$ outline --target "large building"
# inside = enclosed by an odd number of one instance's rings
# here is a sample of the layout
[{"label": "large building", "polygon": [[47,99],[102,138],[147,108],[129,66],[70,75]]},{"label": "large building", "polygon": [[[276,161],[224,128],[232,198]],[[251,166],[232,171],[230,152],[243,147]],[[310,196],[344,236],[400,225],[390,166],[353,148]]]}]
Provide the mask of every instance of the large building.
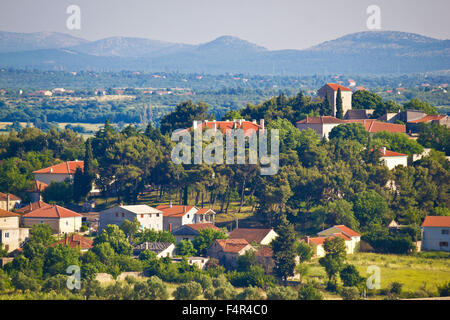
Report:
[{"label": "large building", "polygon": [[171,232],[179,228],[184,225],[188,224],[203,223],[214,223],[215,212],[211,209],[207,208],[197,208],[196,206],[180,205],[175,205],[170,204],[166,205],[160,205],[155,208],[162,211],[164,219],[163,223],[164,225],[163,227],[164,231],[169,231]]},{"label": "large building", "polygon": [[229,239],[245,239],[249,243],[255,243],[259,245],[268,245],[279,235],[271,228],[262,229],[252,228],[237,228],[233,230],[233,231],[229,233]]},{"label": "large building", "polygon": [[450,216],[427,216],[424,221],[422,225],[422,250],[445,251],[450,251],[450,245],[449,247],[450,237]]},{"label": "large building", "polygon": [[0,210],[0,247],[8,252],[14,251],[15,249],[19,248],[23,241],[28,237],[29,233],[29,228],[19,228],[20,219],[20,215],[1,209]]},{"label": "large building", "polygon": [[329,104],[333,109],[333,114],[335,117],[337,113],[336,106],[337,94],[339,88],[341,92],[342,103],[343,115],[345,115],[347,111],[352,109],[352,89],[348,88],[335,83],[326,83],[323,87],[318,90],[318,95],[322,98],[327,97]]},{"label": "large building", "polygon": [[52,181],[59,182],[65,181],[67,179],[72,180],[77,168],[80,167],[83,171],[84,165],[84,161],[67,161],[62,163],[35,171],[33,173],[36,181],[39,181],[47,185],[49,185]]},{"label": "large building", "polygon": [[125,220],[134,221],[135,218],[139,221],[141,230],[147,229],[151,229],[157,231],[163,230],[163,216],[162,211],[154,208],[147,205],[121,205],[101,211],[99,217],[99,233],[108,225],[116,225],[120,227]]}]

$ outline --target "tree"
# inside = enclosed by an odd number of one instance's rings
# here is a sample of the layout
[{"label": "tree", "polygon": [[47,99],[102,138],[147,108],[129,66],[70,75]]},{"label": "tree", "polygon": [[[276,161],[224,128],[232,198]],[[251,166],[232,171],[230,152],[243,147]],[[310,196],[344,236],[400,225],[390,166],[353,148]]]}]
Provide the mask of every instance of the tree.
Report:
[{"label": "tree", "polygon": [[417,142],[423,146],[428,148],[432,148],[444,152],[448,157],[450,154],[450,128],[444,125],[440,125],[436,123],[427,124],[425,123],[420,123],[418,127],[419,135]]},{"label": "tree", "polygon": [[337,91],[336,104],[336,118],[341,119],[345,118],[344,117],[343,110],[343,105],[341,93],[341,89],[339,87]]},{"label": "tree", "polygon": [[300,262],[305,262],[309,261],[312,257],[314,253],[312,247],[305,243],[305,242],[302,241],[297,243],[296,253],[299,258]]},{"label": "tree", "polygon": [[59,182],[53,181],[44,189],[42,193],[43,200],[48,203],[67,204],[71,203],[73,199],[73,187],[71,183],[66,181]]},{"label": "tree", "polygon": [[307,284],[301,286],[298,291],[298,299],[301,300],[323,300],[323,297],[321,293],[315,288],[311,284]]},{"label": "tree", "polygon": [[135,217],[133,221],[128,220],[124,220],[120,227],[120,230],[122,230],[129,241],[133,241],[135,235],[140,229],[141,224],[140,223]]},{"label": "tree", "polygon": [[292,288],[287,286],[287,287],[282,286],[280,287],[270,287],[267,291],[267,300],[297,300],[298,298],[298,292],[296,291]]},{"label": "tree", "polygon": [[176,244],[176,251],[178,255],[185,256],[192,256],[196,254],[196,250],[194,247],[193,243],[189,240],[182,240]]},{"label": "tree", "polygon": [[331,290],[336,288],[336,284],[337,280],[336,277],[342,269],[346,254],[346,248],[344,239],[336,236],[337,237],[327,238],[324,243],[325,256],[319,259],[319,263],[324,267],[326,272],[328,276],[328,288]]},{"label": "tree", "polygon": [[368,190],[357,194],[355,198],[354,205],[354,210],[355,216],[358,220],[361,226],[367,228],[373,224],[381,224],[386,218],[389,212],[389,208],[386,199],[373,190]]},{"label": "tree", "polygon": [[341,289],[339,293],[343,299],[344,300],[358,300],[360,296],[360,295],[359,291],[357,287],[345,287]]},{"label": "tree", "polygon": [[262,293],[261,295],[260,289],[252,286],[248,286],[250,287],[246,287],[241,293],[237,295],[236,299],[239,300],[262,300],[263,298]]},{"label": "tree", "polygon": [[436,109],[428,103],[420,100],[418,99],[411,99],[410,101],[404,104],[404,108],[408,110],[420,110],[425,112],[426,114],[431,115],[437,115],[438,113]]},{"label": "tree", "polygon": [[194,247],[197,251],[197,253],[202,255],[206,254],[206,251],[212,244],[216,239],[226,239],[227,237],[225,233],[223,231],[210,228],[206,228],[199,231],[199,234],[194,237],[193,242]]},{"label": "tree", "polygon": [[368,143],[369,133],[364,127],[361,123],[349,123],[347,124],[341,124],[333,128],[329,134],[329,139],[355,140],[359,142],[364,145]]},{"label": "tree", "polygon": [[271,242],[271,246],[273,250],[274,262],[275,263],[274,270],[275,275],[281,279],[286,283],[288,277],[294,275],[295,261],[296,254],[295,247],[296,237],[295,232],[293,226],[285,222],[279,226],[278,231],[277,229],[278,236]]},{"label": "tree", "polygon": [[134,285],[134,298],[137,300],[167,300],[168,296],[167,287],[161,279],[156,276],[153,276],[145,282],[139,282]]},{"label": "tree", "polygon": [[92,188],[92,185],[95,179],[95,175],[94,168],[95,167],[92,146],[92,139],[90,138],[86,140],[85,147],[84,165],[83,176],[83,180],[82,195],[85,199],[90,192]]},{"label": "tree", "polygon": [[[352,109],[376,109],[381,107],[379,106],[383,106],[383,102],[381,97],[375,93],[370,92],[366,90],[359,90],[352,94]],[[385,113],[381,114],[382,115]]]},{"label": "tree", "polygon": [[309,268],[307,264],[303,263],[299,263],[295,268],[296,273],[300,276],[299,277],[300,283],[302,283],[302,279],[308,274],[309,270]]},{"label": "tree", "polygon": [[190,283],[182,284],[176,288],[173,294],[174,298],[178,300],[193,300],[199,296],[202,292],[202,288],[200,284],[196,282],[188,282]]},{"label": "tree", "polygon": [[160,122],[160,129],[163,134],[170,133],[177,129],[181,129],[190,128],[192,125],[194,120],[202,121],[212,117],[207,114],[208,106],[204,103],[200,101],[197,105],[190,100],[189,101],[181,103],[177,105],[175,111],[168,114],[163,117]]},{"label": "tree", "polygon": [[343,282],[344,287],[352,287],[357,286],[363,282],[364,278],[360,276],[359,272],[358,271],[354,265],[347,265],[347,266],[343,268],[340,272],[340,277]]},{"label": "tree", "polygon": [[120,230],[118,226],[114,225],[107,225],[102,231],[93,241],[94,247],[103,243],[108,243],[114,251],[115,253],[120,254],[131,255],[132,251],[132,248],[126,237],[124,231]]},{"label": "tree", "polygon": [[75,249],[65,245],[58,244],[58,245],[49,248],[45,256],[44,265],[44,272],[52,276],[59,274],[65,274],[67,269],[71,265],[80,265],[79,261],[80,253],[79,251]]},{"label": "tree", "polygon": [[236,270],[239,272],[245,272],[249,271],[251,266],[253,266],[257,264],[256,254],[254,250],[247,250],[244,255],[240,255],[237,260],[236,266]]}]

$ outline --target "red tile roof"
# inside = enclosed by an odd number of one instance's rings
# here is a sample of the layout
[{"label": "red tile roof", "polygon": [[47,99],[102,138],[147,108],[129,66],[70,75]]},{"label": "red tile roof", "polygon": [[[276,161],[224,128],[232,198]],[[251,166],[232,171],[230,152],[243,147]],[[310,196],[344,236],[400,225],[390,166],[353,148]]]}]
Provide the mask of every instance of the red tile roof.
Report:
[{"label": "red tile roof", "polygon": [[81,248],[82,250],[86,250],[92,248],[93,246],[93,241],[78,234],[72,234],[72,235],[65,237],[62,239],[53,243],[52,245],[53,247],[59,244],[71,246],[69,247],[73,248]]},{"label": "red tile roof", "polygon": [[342,120],[332,116],[328,116],[312,117],[307,116],[305,119],[296,122],[297,124],[301,124],[305,123],[310,124],[343,124],[347,122],[344,120]]},{"label": "red tile roof", "polygon": [[335,83],[327,83],[324,85],[330,87],[333,91],[337,91],[340,87],[341,91],[352,91],[351,89]]},{"label": "red tile roof", "polygon": [[327,237],[317,237],[309,238],[309,242],[312,242],[318,245],[322,245],[327,239],[332,239],[330,238],[338,237],[342,238],[346,241],[351,241],[351,238],[341,233],[334,233],[334,234]]},{"label": "red tile roof", "polygon": [[422,227],[450,227],[450,216],[427,216],[422,224]]},{"label": "red tile roof", "polygon": [[51,205],[42,201],[35,201],[37,202],[30,203],[30,204],[19,209],[15,210],[15,212],[23,214],[25,214],[37,209],[45,207],[51,206]]},{"label": "red tile roof", "polygon": [[359,123],[363,124],[363,125],[368,132],[373,133],[383,131],[394,132],[398,132],[405,133],[406,131],[406,125],[387,123],[378,121],[374,119],[351,119],[347,120],[344,120],[344,122],[349,123]]},{"label": "red tile roof", "polygon": [[58,174],[74,174],[76,170],[77,167],[84,168],[84,161],[67,161],[62,163],[35,171],[32,173],[39,173]]},{"label": "red tile roof", "polygon": [[273,251],[271,247],[267,246],[263,246],[256,252],[256,256],[267,257],[272,257],[273,255]]},{"label": "red tile roof", "polygon": [[384,157],[393,157],[404,156],[408,156],[405,154],[399,153],[388,150],[381,150],[381,156]]},{"label": "red tile roof", "polygon": [[250,121],[245,121],[245,120],[241,122],[237,120],[233,121],[210,121],[204,122],[204,121],[200,124],[199,124],[201,128],[205,128],[206,127],[212,129],[214,128],[214,124],[215,124],[217,129],[222,130],[220,131],[224,134],[228,131],[234,129],[241,129],[245,131],[250,130],[256,131],[260,129],[260,126],[256,123],[254,123]]},{"label": "red tile roof", "polygon": [[0,217],[6,218],[9,217],[17,217],[20,216],[16,214],[2,209],[0,209]]},{"label": "red tile roof", "polygon": [[446,115],[426,115],[426,116],[420,119],[409,121],[409,123],[418,123],[434,121],[438,121],[446,117]]},{"label": "red tile roof", "polygon": [[211,228],[215,230],[221,230],[211,223],[198,223],[196,224],[188,224],[184,225],[186,226],[197,231],[199,231],[205,229]]},{"label": "red tile roof", "polygon": [[198,214],[207,214],[211,212],[212,213],[216,213],[210,208],[199,208],[197,212],[195,213]]},{"label": "red tile roof", "polygon": [[261,229],[241,228],[237,228],[232,231],[229,235],[229,239],[245,239],[248,243],[255,242],[260,243],[268,234],[272,229],[271,228],[265,229]]},{"label": "red tile roof", "polygon": [[170,205],[160,205],[155,208],[163,212],[163,216],[168,217],[181,217],[183,216],[193,208],[194,208],[194,206],[174,205],[173,204],[170,208]]},{"label": "red tile roof", "polygon": [[223,252],[233,253],[237,253],[239,252],[246,247],[246,246],[250,244],[244,239],[218,239],[214,241],[216,241],[222,249]]},{"label": "red tile roof", "polygon": [[347,235],[352,237],[355,236],[357,237],[361,236],[360,234],[355,231],[344,225],[334,225],[336,226],[333,226],[337,228]]},{"label": "red tile roof", "polygon": [[22,201],[20,200],[22,199],[17,196],[12,194],[8,194],[3,193],[0,192],[0,201],[7,201],[7,199],[8,195],[9,195],[11,201]]},{"label": "red tile roof", "polygon": [[46,207],[40,208],[32,211],[24,215],[24,218],[61,218],[78,217],[82,217],[82,215],[70,210],[57,205],[52,205]]},{"label": "red tile roof", "polygon": [[45,183],[37,180],[35,180],[35,185],[34,183],[33,189],[29,190],[32,192],[41,192],[46,188],[48,187],[48,184]]}]

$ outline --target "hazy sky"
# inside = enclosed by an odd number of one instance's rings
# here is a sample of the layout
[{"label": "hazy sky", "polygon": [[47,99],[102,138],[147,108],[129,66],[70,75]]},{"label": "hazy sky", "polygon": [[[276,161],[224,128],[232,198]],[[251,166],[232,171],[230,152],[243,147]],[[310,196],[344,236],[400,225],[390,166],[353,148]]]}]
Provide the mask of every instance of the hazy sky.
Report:
[{"label": "hazy sky", "polygon": [[[232,35],[271,49],[302,49],[350,33],[367,30],[366,25],[367,15],[366,10],[369,5],[378,5],[381,10],[381,30],[392,30],[412,32],[441,39],[450,39],[450,0],[256,0],[85,0],[0,0],[0,30],[18,32],[57,31],[92,40],[113,36],[143,37],[152,39],[195,44],[210,41],[221,35]],[[81,8],[81,30],[68,30],[66,26],[67,15],[66,8],[73,3]]]}]

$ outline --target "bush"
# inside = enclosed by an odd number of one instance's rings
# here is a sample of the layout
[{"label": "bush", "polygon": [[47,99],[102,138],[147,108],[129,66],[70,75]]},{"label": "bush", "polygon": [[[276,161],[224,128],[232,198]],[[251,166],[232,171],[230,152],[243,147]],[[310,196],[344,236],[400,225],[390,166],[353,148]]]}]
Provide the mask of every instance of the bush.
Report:
[{"label": "bush", "polygon": [[298,298],[298,292],[296,292],[293,288],[289,287],[272,287],[267,290],[266,294],[267,296],[267,300],[297,300]]},{"label": "bush", "polygon": [[4,272],[1,268],[0,271],[0,292],[8,291],[12,289],[13,288],[11,280],[6,272]]},{"label": "bush", "polygon": [[389,292],[394,295],[400,295],[402,290],[403,284],[399,282],[392,282],[390,286]]},{"label": "bush", "polygon": [[159,277],[153,276],[145,282],[139,282],[134,285],[134,298],[140,300],[164,300],[168,299],[168,295],[167,288],[163,281]]},{"label": "bush", "polygon": [[445,297],[450,296],[450,281],[447,282],[442,284],[443,285],[438,286],[438,292],[440,297]]},{"label": "bush", "polygon": [[236,299],[241,300],[261,300],[264,298],[263,297],[259,289],[255,287],[251,286],[246,288],[245,287],[244,291],[237,295]]},{"label": "bush", "polygon": [[199,273],[195,275],[194,280],[195,282],[199,283],[202,287],[203,291],[212,287],[212,280],[210,276],[203,274]]},{"label": "bush", "polygon": [[25,291],[23,290],[38,291],[41,289],[41,285],[38,280],[37,280],[26,275],[21,272],[16,272],[12,277],[12,283],[15,288],[15,289]]},{"label": "bush", "polygon": [[357,300],[360,298],[360,294],[358,288],[354,287],[345,287],[340,290],[340,294],[344,301],[345,300]]},{"label": "bush", "polygon": [[193,300],[199,296],[202,292],[202,288],[200,284],[196,282],[188,282],[190,283],[183,284],[179,286],[178,287],[174,292],[173,295],[175,299],[180,300]]},{"label": "bush", "polygon": [[364,279],[365,278],[361,277],[358,271],[354,265],[347,265],[347,266],[343,268],[340,272],[340,277],[343,282],[344,287],[351,287],[358,286]]},{"label": "bush", "polygon": [[47,292],[54,291],[58,293],[61,293],[67,290],[67,277],[66,275],[58,274],[58,275],[48,278],[44,283],[42,287],[42,291]]},{"label": "bush", "polygon": [[298,291],[298,299],[301,300],[323,300],[323,297],[320,291],[316,289],[313,285],[309,284],[300,287]]}]

